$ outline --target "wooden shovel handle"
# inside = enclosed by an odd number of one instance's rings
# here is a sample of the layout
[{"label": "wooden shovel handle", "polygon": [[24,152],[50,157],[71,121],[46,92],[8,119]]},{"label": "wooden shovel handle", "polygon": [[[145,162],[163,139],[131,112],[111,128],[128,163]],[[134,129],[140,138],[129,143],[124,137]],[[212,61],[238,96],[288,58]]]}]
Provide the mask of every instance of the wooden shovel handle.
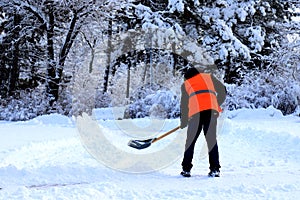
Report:
[{"label": "wooden shovel handle", "polygon": [[180,126],[177,127],[169,131],[158,137],[154,139],[153,139],[152,143],[153,143],[167,136],[168,135],[169,135],[174,132],[178,130],[180,127]]}]

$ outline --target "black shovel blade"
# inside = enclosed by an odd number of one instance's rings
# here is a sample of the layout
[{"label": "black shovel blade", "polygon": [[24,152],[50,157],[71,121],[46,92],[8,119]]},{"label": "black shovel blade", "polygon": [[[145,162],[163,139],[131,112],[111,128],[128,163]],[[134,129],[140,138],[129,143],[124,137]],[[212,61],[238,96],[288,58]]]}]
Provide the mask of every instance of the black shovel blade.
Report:
[{"label": "black shovel blade", "polygon": [[149,139],[145,140],[131,140],[128,142],[128,146],[135,148],[141,150],[139,149],[144,149],[148,147],[153,143],[151,142],[155,139]]}]

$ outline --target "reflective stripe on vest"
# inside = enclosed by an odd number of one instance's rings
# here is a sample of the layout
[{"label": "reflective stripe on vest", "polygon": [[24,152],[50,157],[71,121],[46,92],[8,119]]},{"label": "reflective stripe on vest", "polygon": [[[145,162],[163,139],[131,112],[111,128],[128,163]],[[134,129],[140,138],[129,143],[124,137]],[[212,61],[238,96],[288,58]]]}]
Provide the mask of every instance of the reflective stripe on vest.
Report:
[{"label": "reflective stripe on vest", "polygon": [[191,97],[198,94],[207,93],[211,93],[215,95],[216,95],[218,94],[214,91],[210,90],[200,90],[198,91],[194,92],[188,96]]},{"label": "reflective stripe on vest", "polygon": [[188,116],[190,117],[193,115],[202,111],[211,109],[215,110],[219,112],[221,111],[221,109],[218,104],[216,94],[217,94],[210,74],[202,73],[188,79],[184,82],[186,91],[189,96],[189,111]]}]

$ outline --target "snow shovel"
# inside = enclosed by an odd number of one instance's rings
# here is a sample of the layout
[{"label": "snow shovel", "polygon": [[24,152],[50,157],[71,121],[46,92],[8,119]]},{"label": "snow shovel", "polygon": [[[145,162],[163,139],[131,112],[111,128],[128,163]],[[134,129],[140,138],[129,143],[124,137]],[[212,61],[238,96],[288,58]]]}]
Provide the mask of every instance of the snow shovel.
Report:
[{"label": "snow shovel", "polygon": [[161,139],[174,132],[180,128],[180,126],[177,127],[171,130],[156,138],[152,138],[144,140],[131,140],[128,142],[128,146],[135,148],[141,150],[139,149],[144,149],[148,147],[153,143]]}]

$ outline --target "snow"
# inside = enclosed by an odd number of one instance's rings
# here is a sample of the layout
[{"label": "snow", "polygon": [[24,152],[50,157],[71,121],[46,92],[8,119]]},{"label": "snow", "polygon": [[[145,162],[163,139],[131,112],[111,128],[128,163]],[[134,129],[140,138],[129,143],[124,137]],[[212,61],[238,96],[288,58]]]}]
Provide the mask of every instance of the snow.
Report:
[{"label": "snow", "polygon": [[184,10],[184,2],[183,4],[182,0],[169,0],[169,4],[168,7],[169,7],[171,12],[177,11],[179,12],[183,12]]},{"label": "snow", "polygon": [[[38,117],[32,120],[24,122],[14,122],[0,121],[0,189],[0,199],[131,199],[245,199],[300,199],[300,147],[300,118],[295,116],[284,116],[276,109],[270,107],[266,109],[243,109],[232,111],[226,111],[219,119],[219,130],[218,137],[221,166],[221,178],[207,178],[208,168],[208,161],[203,150],[204,137],[200,137],[196,147],[191,179],[180,177],[182,155],[180,154],[168,164],[160,166],[161,159],[152,155],[162,154],[174,151],[178,153],[176,148],[181,148],[184,142],[185,128],[155,143],[143,150],[136,150],[127,146],[128,140],[138,137],[154,137],[177,126],[179,119],[163,120],[147,118],[132,120],[113,120],[120,117],[122,109],[116,108],[95,110],[92,116],[84,115],[77,120],[56,114]],[[124,170],[116,169],[108,163],[102,163],[92,151],[84,137],[83,133],[89,133],[90,128],[85,123],[97,125],[98,135],[113,145],[115,149],[122,150],[128,157],[120,160],[133,162],[132,157],[142,156],[151,163],[156,164],[157,169],[147,172],[143,171],[143,163],[136,163],[136,168]],[[105,147],[104,141],[93,141]],[[182,144],[170,148],[176,141]],[[115,159],[115,155],[111,155],[111,160]]]}]

